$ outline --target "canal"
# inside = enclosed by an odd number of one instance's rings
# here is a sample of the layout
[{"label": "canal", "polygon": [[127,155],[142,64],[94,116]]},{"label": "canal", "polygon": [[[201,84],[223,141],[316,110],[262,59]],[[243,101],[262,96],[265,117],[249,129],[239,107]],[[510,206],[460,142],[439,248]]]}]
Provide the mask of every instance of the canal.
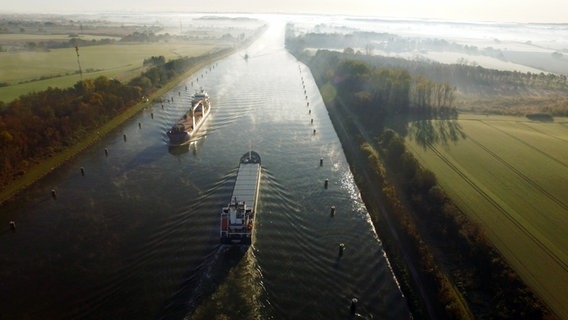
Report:
[{"label": "canal", "polygon": [[[202,69],[164,96],[164,102],[156,102],[72,160],[56,170],[1,208],[0,251],[0,319],[181,319],[196,314],[204,319],[225,316],[234,319],[254,317],[260,319],[349,319],[351,299],[357,298],[357,317],[363,319],[408,319],[409,311],[352,177],[341,146],[310,71],[284,49],[285,20],[273,20],[265,34],[248,48]],[[229,201],[240,156],[250,149],[257,151],[262,157],[262,180],[253,244],[249,249],[219,245],[219,210]],[[188,145],[174,149],[168,148],[166,131],[186,111],[191,95],[200,88],[208,90],[212,103],[212,113],[198,136]],[[17,221],[17,230],[12,233],[7,225],[10,220]],[[343,254],[339,254],[339,243],[345,246]]]}]

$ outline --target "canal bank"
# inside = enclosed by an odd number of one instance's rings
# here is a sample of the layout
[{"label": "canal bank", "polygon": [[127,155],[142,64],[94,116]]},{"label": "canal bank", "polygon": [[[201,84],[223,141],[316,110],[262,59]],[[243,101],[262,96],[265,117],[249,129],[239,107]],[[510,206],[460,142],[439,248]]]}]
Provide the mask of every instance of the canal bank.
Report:
[{"label": "canal bank", "polygon": [[419,264],[407,253],[412,250],[406,247],[392,217],[386,208],[380,195],[383,191],[380,182],[376,178],[376,174],[370,166],[367,155],[361,148],[362,144],[373,140],[356,120],[356,117],[340,100],[326,103],[330,118],[340,140],[347,160],[361,194],[363,200],[372,219],[373,224],[382,240],[383,244],[388,255],[391,266],[401,288],[405,295],[413,316],[420,318],[427,316],[430,320],[439,318],[434,310],[434,305],[438,304],[433,300],[434,295],[430,294],[417,270]]}]

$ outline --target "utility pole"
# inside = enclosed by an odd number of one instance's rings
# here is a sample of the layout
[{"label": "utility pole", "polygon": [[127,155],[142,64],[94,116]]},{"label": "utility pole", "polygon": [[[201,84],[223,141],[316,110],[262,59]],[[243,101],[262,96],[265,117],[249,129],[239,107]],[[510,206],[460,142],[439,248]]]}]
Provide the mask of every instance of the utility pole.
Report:
[{"label": "utility pole", "polygon": [[75,47],[77,57],[77,61],[79,69],[80,78],[81,82],[83,80],[82,77],[82,70],[80,62],[79,53],[79,49],[77,44]]}]

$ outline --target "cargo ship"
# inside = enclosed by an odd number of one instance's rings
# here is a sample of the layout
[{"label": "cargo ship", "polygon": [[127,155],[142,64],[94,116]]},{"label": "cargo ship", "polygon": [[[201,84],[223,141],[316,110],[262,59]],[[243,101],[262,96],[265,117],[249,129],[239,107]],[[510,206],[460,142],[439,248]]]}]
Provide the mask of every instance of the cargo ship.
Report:
[{"label": "cargo ship", "polygon": [[259,154],[253,151],[249,151],[241,157],[236,180],[229,204],[222,208],[220,216],[220,235],[221,243],[234,244],[251,244],[251,237],[253,229],[260,184],[261,170],[261,159]]},{"label": "cargo ship", "polygon": [[176,146],[181,145],[187,142],[192,138],[202,125],[210,113],[211,105],[208,93],[202,89],[193,95],[191,101],[191,106],[187,112],[173,125],[171,129],[167,131],[167,135],[169,138],[169,142],[170,146]]}]

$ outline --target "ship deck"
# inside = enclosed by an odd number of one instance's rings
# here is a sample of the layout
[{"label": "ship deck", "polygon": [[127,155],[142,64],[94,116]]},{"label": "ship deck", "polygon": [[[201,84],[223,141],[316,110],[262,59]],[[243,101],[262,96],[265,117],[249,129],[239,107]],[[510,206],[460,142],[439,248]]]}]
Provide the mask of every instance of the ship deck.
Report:
[{"label": "ship deck", "polygon": [[231,199],[235,199],[235,196],[238,201],[245,201],[247,206],[253,209],[253,213],[256,209],[256,206],[258,187],[261,172],[259,163],[247,163],[240,165],[237,176]]}]

